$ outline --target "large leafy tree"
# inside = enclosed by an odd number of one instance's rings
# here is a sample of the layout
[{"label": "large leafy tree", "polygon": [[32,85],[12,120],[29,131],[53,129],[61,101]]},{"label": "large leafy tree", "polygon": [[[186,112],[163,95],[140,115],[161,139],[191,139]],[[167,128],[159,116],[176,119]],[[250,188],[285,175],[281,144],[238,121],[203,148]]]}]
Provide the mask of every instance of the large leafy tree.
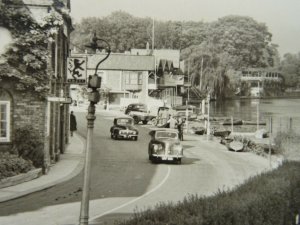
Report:
[{"label": "large leafy tree", "polygon": [[278,55],[276,48],[271,42],[272,35],[269,33],[266,25],[255,21],[255,20],[249,17],[237,16],[226,16],[215,22],[213,22],[205,29],[205,38],[200,45],[192,46],[186,49],[183,56],[185,58],[192,62],[191,72],[192,80],[198,86],[201,91],[207,91],[209,90],[219,97],[225,97],[228,92],[229,78],[227,71],[233,69],[239,69],[243,67],[264,68],[262,67],[274,66]]},{"label": "large leafy tree", "polygon": [[[123,52],[131,49],[132,48],[146,48],[148,42],[151,47],[153,36],[152,32],[153,22],[152,18],[139,18],[122,11],[117,11],[106,17],[100,18],[91,17],[83,19],[80,23],[75,25],[76,30],[72,33],[71,40],[72,44],[80,50],[78,51],[83,51],[87,48],[85,46],[90,42],[91,35],[95,30],[98,37],[104,39],[110,43],[113,52]],[[204,38],[204,32],[203,32],[205,25],[203,22],[189,22],[167,21],[159,21],[155,20],[154,23],[155,30],[154,39],[154,44],[156,49],[183,49],[191,45],[200,43]]]},{"label": "large leafy tree", "polygon": [[300,85],[299,81],[300,79],[300,52],[297,54],[290,54],[292,53],[285,54],[283,59],[281,63],[281,71],[285,79],[285,85],[289,87],[295,87]]}]

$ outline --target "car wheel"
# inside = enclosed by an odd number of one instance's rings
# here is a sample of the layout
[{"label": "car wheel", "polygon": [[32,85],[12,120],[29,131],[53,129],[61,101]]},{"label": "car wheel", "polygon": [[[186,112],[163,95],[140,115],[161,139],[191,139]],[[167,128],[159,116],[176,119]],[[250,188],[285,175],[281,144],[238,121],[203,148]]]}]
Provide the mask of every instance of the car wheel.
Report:
[{"label": "car wheel", "polygon": [[136,124],[140,123],[139,122],[139,121],[138,117],[133,117],[135,125]]},{"label": "car wheel", "polygon": [[115,140],[118,140],[118,135],[116,133],[113,135]]},{"label": "car wheel", "polygon": [[134,140],[137,141],[138,139],[137,135],[135,138],[134,136]]},{"label": "car wheel", "polygon": [[178,158],[178,160],[177,158],[175,162],[180,165],[181,163],[181,158]]},{"label": "car wheel", "polygon": [[111,135],[111,139],[114,139],[114,136],[112,132]]},{"label": "car wheel", "polygon": [[151,120],[152,124],[152,125],[156,126],[158,122],[156,118],[154,118]]},{"label": "car wheel", "polygon": [[146,120],[144,120],[143,123],[145,125],[149,122]]}]

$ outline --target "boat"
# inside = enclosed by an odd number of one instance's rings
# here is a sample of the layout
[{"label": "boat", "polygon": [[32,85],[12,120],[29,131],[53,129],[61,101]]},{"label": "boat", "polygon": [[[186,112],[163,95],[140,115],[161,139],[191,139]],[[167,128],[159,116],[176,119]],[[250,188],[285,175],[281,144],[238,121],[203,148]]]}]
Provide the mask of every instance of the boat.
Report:
[{"label": "boat", "polygon": [[222,125],[243,125],[243,121],[241,120],[235,120],[231,121],[231,119],[225,119],[227,120],[223,121]]},{"label": "boat", "polygon": [[[242,123],[243,121],[243,125],[257,125],[257,123],[256,121],[244,121],[243,119]],[[260,121],[258,124],[259,125],[266,125],[266,122]]]},{"label": "boat", "polygon": [[215,130],[213,133],[214,136],[221,137],[226,137],[230,135],[231,131],[227,130]]},{"label": "boat", "polygon": [[244,147],[243,143],[239,141],[233,141],[229,143],[229,150],[232,150],[236,152],[238,151],[242,151]]},{"label": "boat", "polygon": [[194,131],[195,133],[195,134],[199,135],[203,135],[205,132],[205,128],[200,128],[202,127],[198,128]]}]

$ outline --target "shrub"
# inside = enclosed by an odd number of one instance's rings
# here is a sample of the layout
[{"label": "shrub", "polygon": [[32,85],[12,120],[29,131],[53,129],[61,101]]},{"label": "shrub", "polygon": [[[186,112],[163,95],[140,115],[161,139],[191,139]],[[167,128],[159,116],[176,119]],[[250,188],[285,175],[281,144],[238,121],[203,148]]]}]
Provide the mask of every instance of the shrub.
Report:
[{"label": "shrub", "polygon": [[1,179],[17,175],[21,173],[25,173],[34,168],[32,162],[29,160],[25,160],[17,155],[15,154],[11,154],[7,152],[0,152],[0,179]]},{"label": "shrub", "polygon": [[43,143],[38,132],[34,130],[31,126],[26,126],[15,130],[17,131],[16,132],[15,141],[15,148],[20,156],[26,160],[30,160],[32,161],[34,166],[37,167],[41,167],[43,166],[44,158],[43,147]]}]

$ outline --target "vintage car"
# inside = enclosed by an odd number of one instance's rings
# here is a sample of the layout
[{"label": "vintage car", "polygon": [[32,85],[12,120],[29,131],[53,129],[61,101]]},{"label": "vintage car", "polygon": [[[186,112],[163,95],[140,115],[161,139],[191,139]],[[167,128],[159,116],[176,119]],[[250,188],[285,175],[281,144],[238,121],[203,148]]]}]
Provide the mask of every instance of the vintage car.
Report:
[{"label": "vintage car", "polygon": [[111,137],[113,139],[131,139],[137,141],[138,139],[138,131],[133,125],[133,119],[130,117],[118,117],[114,119],[113,125],[110,129]]},{"label": "vintage car", "polygon": [[150,115],[147,111],[147,106],[144,104],[139,103],[135,103],[133,104],[129,104],[125,111],[125,114],[127,114],[133,118],[134,119],[134,123],[137,124],[140,122],[141,122],[144,124],[146,124],[154,118],[156,117],[152,115]]},{"label": "vintage car", "polygon": [[158,128],[154,130],[152,130],[148,133],[151,137],[151,139],[149,143],[148,150],[149,159],[151,162],[164,161],[172,161],[181,164],[181,160],[183,156],[183,148],[180,142],[178,134],[178,131],[174,129],[164,128]]},{"label": "vintage car", "polygon": [[173,112],[174,110],[173,116],[177,118],[182,117],[180,118],[184,118],[188,117],[188,121],[197,119],[197,111],[195,106],[189,105],[183,105],[181,106],[177,106],[173,107]]}]

